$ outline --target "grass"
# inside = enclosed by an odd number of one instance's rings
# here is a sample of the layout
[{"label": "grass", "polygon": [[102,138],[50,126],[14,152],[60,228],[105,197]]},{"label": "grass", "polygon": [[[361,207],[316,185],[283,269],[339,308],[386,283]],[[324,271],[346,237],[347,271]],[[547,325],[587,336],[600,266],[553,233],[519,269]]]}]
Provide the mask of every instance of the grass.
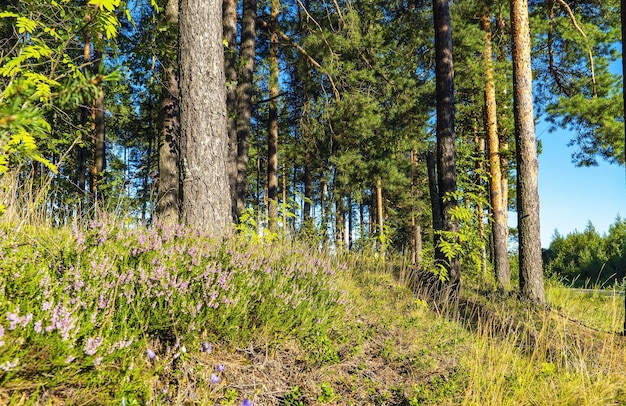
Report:
[{"label": "grass", "polygon": [[111,218],[85,227],[53,229],[21,227],[16,233],[7,224],[0,233],[0,405],[76,404],[111,405],[209,404],[242,405],[247,400],[256,405],[609,405],[626,403],[626,363],[623,336],[613,333],[622,330],[624,305],[622,296],[580,293],[552,281],[546,286],[550,307],[537,307],[505,295],[466,289],[458,305],[439,312],[417,297],[394,276],[392,260],[384,264],[370,255],[336,255],[284,240],[268,243],[234,237],[222,242],[178,227],[138,228]]}]

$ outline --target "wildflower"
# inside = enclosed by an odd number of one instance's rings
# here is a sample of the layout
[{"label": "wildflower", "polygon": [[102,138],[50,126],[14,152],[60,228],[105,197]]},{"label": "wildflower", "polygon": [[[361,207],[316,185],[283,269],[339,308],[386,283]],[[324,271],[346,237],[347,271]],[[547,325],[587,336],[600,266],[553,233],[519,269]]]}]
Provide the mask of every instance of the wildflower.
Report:
[{"label": "wildflower", "polygon": [[203,342],[201,348],[202,348],[202,352],[211,352],[212,348],[211,344],[207,342]]},{"label": "wildflower", "polygon": [[221,382],[221,378],[215,374],[211,374],[210,381],[211,384],[216,384]]},{"label": "wildflower", "polygon": [[42,322],[41,320],[37,320],[39,321],[35,322],[34,327],[35,332],[40,333],[42,332]]},{"label": "wildflower", "polygon": [[1,364],[0,365],[0,369],[6,372],[7,372],[15,368],[19,363],[19,359],[17,358],[16,357],[14,361],[6,361],[5,363]]},{"label": "wildflower", "polygon": [[247,398],[243,400],[241,406],[253,406],[253,402]]},{"label": "wildflower", "polygon": [[102,356],[95,358],[93,363],[94,367],[96,367],[102,362],[103,358]]},{"label": "wildflower", "polygon": [[65,360],[66,365],[67,364],[69,364],[76,358],[72,355],[68,355]]},{"label": "wildflower", "polygon": [[91,338],[88,338],[85,344],[84,349],[85,354],[90,355],[90,356],[95,354],[98,348],[102,342],[102,338],[101,337],[93,338],[89,337]]},{"label": "wildflower", "polygon": [[156,355],[152,349],[147,349],[147,354],[150,360],[153,360],[154,359]]},{"label": "wildflower", "polygon": [[217,371],[219,372],[223,372],[225,368],[223,364],[218,364],[217,367]]}]

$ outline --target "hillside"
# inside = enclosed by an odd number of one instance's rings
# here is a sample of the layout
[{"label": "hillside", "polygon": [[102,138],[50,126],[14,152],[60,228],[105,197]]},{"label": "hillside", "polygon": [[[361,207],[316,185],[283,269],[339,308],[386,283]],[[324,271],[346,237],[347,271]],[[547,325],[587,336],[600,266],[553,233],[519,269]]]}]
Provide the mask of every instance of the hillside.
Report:
[{"label": "hillside", "polygon": [[0,403],[12,405],[108,404],[291,405],[460,405],[558,405],[609,405],[626,403],[626,381],[623,337],[608,332],[621,330],[624,302],[616,295],[579,295],[553,282],[547,287],[551,308],[538,308],[513,297],[465,287],[459,302],[440,312],[396,281],[400,268],[367,254],[336,254],[288,241],[263,242],[235,237],[219,243],[201,234],[175,227],[138,228],[119,222],[102,221],[82,230],[33,228],[12,232],[6,226],[0,234],[2,260],[0,286]]}]

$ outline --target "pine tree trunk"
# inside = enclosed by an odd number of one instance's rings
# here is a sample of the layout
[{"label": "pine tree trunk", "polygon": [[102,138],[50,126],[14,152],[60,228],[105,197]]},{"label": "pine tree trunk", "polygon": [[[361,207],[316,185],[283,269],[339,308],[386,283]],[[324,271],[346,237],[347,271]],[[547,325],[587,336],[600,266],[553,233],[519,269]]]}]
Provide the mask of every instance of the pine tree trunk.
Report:
[{"label": "pine tree trunk", "polygon": [[303,216],[303,220],[305,225],[305,229],[308,229],[312,223],[311,218],[311,209],[312,187],[311,162],[311,155],[308,146],[305,145],[305,154],[304,173],[303,177],[304,183],[304,193]]},{"label": "pine tree trunk", "polygon": [[[79,191],[79,206],[78,211],[82,216],[85,203],[85,196],[87,181],[87,163],[88,151],[87,144],[89,141],[89,137],[86,132],[89,122],[89,118],[90,114],[89,109],[86,105],[81,107],[81,122],[82,128],[81,139],[82,145],[78,148],[77,167],[77,184]],[[83,59],[85,64],[88,64],[91,60],[91,44],[89,34],[85,34],[83,49]]]},{"label": "pine tree trunk", "polygon": [[277,232],[278,212],[278,105],[278,99],[279,89],[278,78],[279,74],[278,59],[278,17],[280,4],[279,0],[271,0],[271,7],[270,25],[269,78],[269,111],[268,134],[268,198],[269,202],[268,221],[270,231]]},{"label": "pine tree trunk", "polygon": [[[433,230],[442,230],[443,226],[442,211],[441,212],[440,200],[437,183],[436,164],[436,160],[434,152],[430,150],[427,153],[426,157],[429,191],[433,225]],[[439,235],[435,232],[433,242],[435,247],[437,247],[439,240]]]},{"label": "pine tree trunk", "polygon": [[496,279],[501,288],[508,289],[510,284],[510,271],[508,259],[507,229],[506,206],[503,206],[502,177],[501,162],[497,118],[496,97],[493,62],[493,56],[491,40],[491,20],[489,14],[485,13],[481,20],[481,28],[484,32],[484,47],[483,56],[485,80],[484,102],[485,106],[485,126],[488,142],[490,179],[490,201],[493,212],[492,230],[494,242],[494,267]]},{"label": "pine tree trunk", "polygon": [[412,197],[411,206],[411,239],[410,243],[411,249],[411,263],[414,268],[419,268],[421,265],[421,252],[422,248],[421,233],[421,228],[417,220],[418,212],[417,205],[419,200],[418,177],[418,155],[414,148],[411,151],[411,199]]},{"label": "pine tree trunk", "polygon": [[226,123],[226,94],[224,70],[224,56],[222,38],[222,17],[221,0],[180,0],[179,28],[180,110],[182,173],[183,177],[182,218],[184,223],[217,236],[222,236],[229,232],[232,226],[231,204],[226,165],[228,150],[228,137]]},{"label": "pine tree trunk", "polygon": [[[161,223],[171,224],[179,222],[180,212],[180,204],[179,141],[179,109],[178,100],[179,96],[178,79],[176,73],[176,63],[174,59],[165,60],[162,83],[160,108],[159,166],[157,200],[156,208],[158,219]],[[168,25],[168,32],[177,32],[178,16],[178,0],[168,0],[165,12]],[[176,44],[177,36],[171,36],[172,42]]]},{"label": "pine tree trunk", "polygon": [[238,78],[237,65],[237,0],[223,0],[222,8],[223,16],[223,32],[224,40],[226,44],[224,48],[226,91],[227,121],[228,137],[229,141],[228,148],[228,160],[227,165],[228,177],[230,188],[233,222],[238,222],[237,207],[237,120],[236,116],[237,110],[237,82]]},{"label": "pine tree trunk", "polygon": [[[484,219],[484,205],[479,201],[476,206],[476,211],[477,215],[479,236],[481,243],[480,249],[481,255],[481,268],[483,276],[487,277],[487,250],[486,248],[487,244]],[[483,171],[483,164],[485,157],[485,139],[479,136],[477,127],[475,127],[475,131],[474,142],[477,146],[477,151],[476,168],[477,170],[476,183],[481,190],[483,185],[482,179]]]},{"label": "pine tree trunk", "polygon": [[541,303],[545,302],[545,294],[542,269],[539,210],[538,179],[538,162],[536,146],[532,92],[532,76],[530,56],[531,45],[529,28],[527,0],[510,0],[511,16],[514,103],[515,132],[517,149],[517,175],[519,248],[520,288],[523,295],[530,300]]},{"label": "pine tree trunk", "polygon": [[256,33],[257,0],[243,0],[243,9],[241,27],[240,61],[239,66],[237,90],[237,152],[236,165],[237,169],[236,190],[236,205],[235,212],[238,219],[246,208],[246,198],[248,186],[247,176],[249,143],[251,132],[252,103],[253,87],[252,83],[255,59]]},{"label": "pine tree trunk", "polygon": [[[92,158],[92,162],[90,174],[90,196],[94,204],[97,202],[104,203],[104,197],[103,192],[100,187],[102,183],[103,179],[106,162],[105,155],[106,151],[105,140],[105,107],[104,92],[101,86],[98,87],[98,95],[92,105],[93,131]],[[94,73],[98,72],[104,58],[103,53],[95,50],[94,54],[93,69]]]},{"label": "pine tree trunk", "polygon": [[[451,210],[457,205],[456,198],[452,195],[456,192],[455,135],[454,123],[455,117],[454,92],[454,76],[452,46],[452,29],[451,25],[449,0],[433,0],[433,15],[435,31],[436,96],[437,112],[436,134],[437,142],[437,165],[438,187],[443,225],[442,231],[453,233],[458,232],[458,227],[451,214]],[[440,249],[436,249],[435,260],[448,271],[448,284],[453,292],[457,290],[460,279],[460,264],[458,258],[447,259]]]}]

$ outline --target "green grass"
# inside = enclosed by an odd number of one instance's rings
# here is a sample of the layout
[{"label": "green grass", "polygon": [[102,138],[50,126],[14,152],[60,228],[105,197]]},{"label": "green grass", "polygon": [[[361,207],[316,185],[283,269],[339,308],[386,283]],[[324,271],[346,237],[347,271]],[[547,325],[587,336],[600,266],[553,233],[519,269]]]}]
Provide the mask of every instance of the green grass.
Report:
[{"label": "green grass", "polygon": [[438,313],[393,277],[393,259],[383,263],[372,255],[341,254],[314,251],[298,243],[285,241],[263,242],[233,238],[221,243],[180,228],[155,228],[146,230],[110,220],[82,229],[23,228],[15,234],[7,225],[0,234],[0,333],[0,404],[112,404],[209,404],[240,405],[245,398],[257,405],[609,405],[626,403],[625,349],[622,335],[624,305],[622,296],[580,293],[551,281],[546,287],[550,307],[537,307],[506,295],[464,290],[460,304]]}]

